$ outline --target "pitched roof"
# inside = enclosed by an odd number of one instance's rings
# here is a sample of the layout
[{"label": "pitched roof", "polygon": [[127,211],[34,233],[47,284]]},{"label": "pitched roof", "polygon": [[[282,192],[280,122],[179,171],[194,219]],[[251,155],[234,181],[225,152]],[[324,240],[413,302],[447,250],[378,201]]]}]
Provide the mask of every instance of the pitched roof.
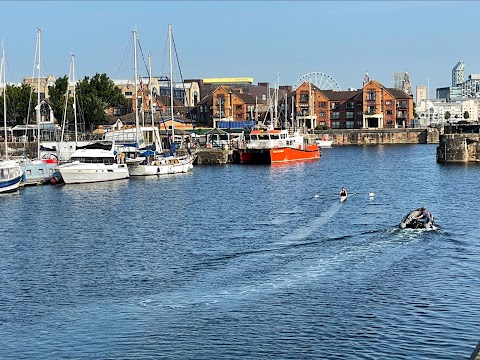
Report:
[{"label": "pitched roof", "polygon": [[207,104],[213,100],[213,94],[211,94],[206,96],[198,102],[197,103],[196,105],[199,106],[199,105],[203,105]]},{"label": "pitched roof", "polygon": [[352,91],[346,91],[326,90],[319,90],[330,100],[337,101],[341,101],[352,100],[359,94],[362,92],[360,90]]},{"label": "pitched roof", "polygon": [[398,99],[399,98],[403,99],[404,98],[410,98],[413,96],[408,94],[405,91],[393,88],[386,88],[387,91],[394,97]]}]

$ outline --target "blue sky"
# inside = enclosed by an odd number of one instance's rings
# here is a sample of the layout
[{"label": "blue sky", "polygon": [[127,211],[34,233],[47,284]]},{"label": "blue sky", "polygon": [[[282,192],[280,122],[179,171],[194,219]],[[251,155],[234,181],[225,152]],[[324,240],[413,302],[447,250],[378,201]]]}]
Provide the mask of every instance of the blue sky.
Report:
[{"label": "blue sky", "polygon": [[[228,77],[253,77],[255,83],[264,82],[276,83],[278,73],[281,85],[292,85],[302,76],[311,72],[323,72],[333,77],[342,89],[361,87],[365,69],[371,77],[388,87],[393,87],[393,73],[408,70],[413,86],[426,85],[430,78],[430,96],[434,97],[436,87],[451,85],[451,68],[461,59],[465,62],[466,74],[480,73],[480,55],[478,21],[480,2],[468,1],[220,1],[1,1],[0,34],[4,41],[7,59],[7,82],[18,82],[33,72],[37,28],[42,28],[42,75],[68,75],[71,53],[75,53],[77,77],[92,76],[96,73],[105,73],[112,79],[133,78],[131,30],[136,28],[144,55],[152,53],[153,75],[157,76],[168,73],[168,58],[166,52],[167,25],[171,22],[183,78]],[[139,72],[146,76],[145,67],[140,59]]]}]

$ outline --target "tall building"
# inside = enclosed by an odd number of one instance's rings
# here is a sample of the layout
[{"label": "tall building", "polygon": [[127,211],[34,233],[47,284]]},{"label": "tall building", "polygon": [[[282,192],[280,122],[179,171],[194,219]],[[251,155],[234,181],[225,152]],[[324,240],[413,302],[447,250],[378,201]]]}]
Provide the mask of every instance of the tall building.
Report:
[{"label": "tall building", "polygon": [[464,83],[465,79],[465,67],[464,63],[461,59],[455,66],[452,70],[452,87],[456,87],[459,86]]},{"label": "tall building", "polygon": [[403,72],[400,72],[394,73],[394,89],[401,90],[405,92],[410,95],[412,94],[411,84],[409,76],[407,71]]},{"label": "tall building", "polygon": [[416,97],[415,101],[417,104],[421,102],[422,101],[427,99],[427,87],[423,85],[424,86],[417,86],[416,89]]},{"label": "tall building", "polygon": [[403,84],[406,72],[398,72],[394,73],[394,89],[401,90],[402,90],[403,86]]}]

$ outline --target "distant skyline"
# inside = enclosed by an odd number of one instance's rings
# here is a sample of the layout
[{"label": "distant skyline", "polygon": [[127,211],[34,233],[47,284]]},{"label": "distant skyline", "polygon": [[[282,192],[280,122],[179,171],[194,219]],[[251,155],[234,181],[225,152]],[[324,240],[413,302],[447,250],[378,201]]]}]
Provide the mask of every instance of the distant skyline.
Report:
[{"label": "distant skyline", "polygon": [[302,76],[311,72],[323,72],[334,78],[343,90],[361,87],[366,69],[370,77],[388,87],[393,87],[395,72],[409,71],[413,93],[418,85],[429,85],[431,98],[435,97],[435,88],[451,86],[451,71],[460,59],[465,62],[465,75],[480,73],[477,21],[480,10],[480,2],[471,1],[218,1],[2,1],[2,19],[0,29],[7,57],[6,82],[21,82],[24,77],[33,75],[37,28],[42,29],[42,75],[64,76],[69,74],[70,54],[75,54],[78,79],[104,72],[112,79],[132,79],[131,31],[136,28],[142,49],[139,59],[139,75],[147,76],[143,60],[151,51],[154,76],[166,75],[168,71],[167,26],[171,23],[183,78],[242,77],[254,77],[254,83],[269,82],[273,87],[279,75],[281,85],[292,85]]}]

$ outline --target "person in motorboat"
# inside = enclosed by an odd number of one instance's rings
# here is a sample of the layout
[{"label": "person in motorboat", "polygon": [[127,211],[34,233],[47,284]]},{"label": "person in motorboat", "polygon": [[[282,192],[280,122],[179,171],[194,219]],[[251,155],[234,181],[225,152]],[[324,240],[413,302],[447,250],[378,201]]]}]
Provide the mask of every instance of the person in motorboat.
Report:
[{"label": "person in motorboat", "polygon": [[421,207],[419,211],[421,212],[415,219],[419,222],[423,223],[427,223],[430,219],[430,213],[423,207]]},{"label": "person in motorboat", "polygon": [[430,212],[423,207],[421,207],[412,211],[405,216],[402,220],[400,224],[399,223],[400,228],[411,228],[415,229],[422,228],[430,229],[434,228],[434,219]]},{"label": "person in motorboat", "polygon": [[347,195],[347,191],[345,187],[342,187],[340,194],[341,197],[346,197]]}]

